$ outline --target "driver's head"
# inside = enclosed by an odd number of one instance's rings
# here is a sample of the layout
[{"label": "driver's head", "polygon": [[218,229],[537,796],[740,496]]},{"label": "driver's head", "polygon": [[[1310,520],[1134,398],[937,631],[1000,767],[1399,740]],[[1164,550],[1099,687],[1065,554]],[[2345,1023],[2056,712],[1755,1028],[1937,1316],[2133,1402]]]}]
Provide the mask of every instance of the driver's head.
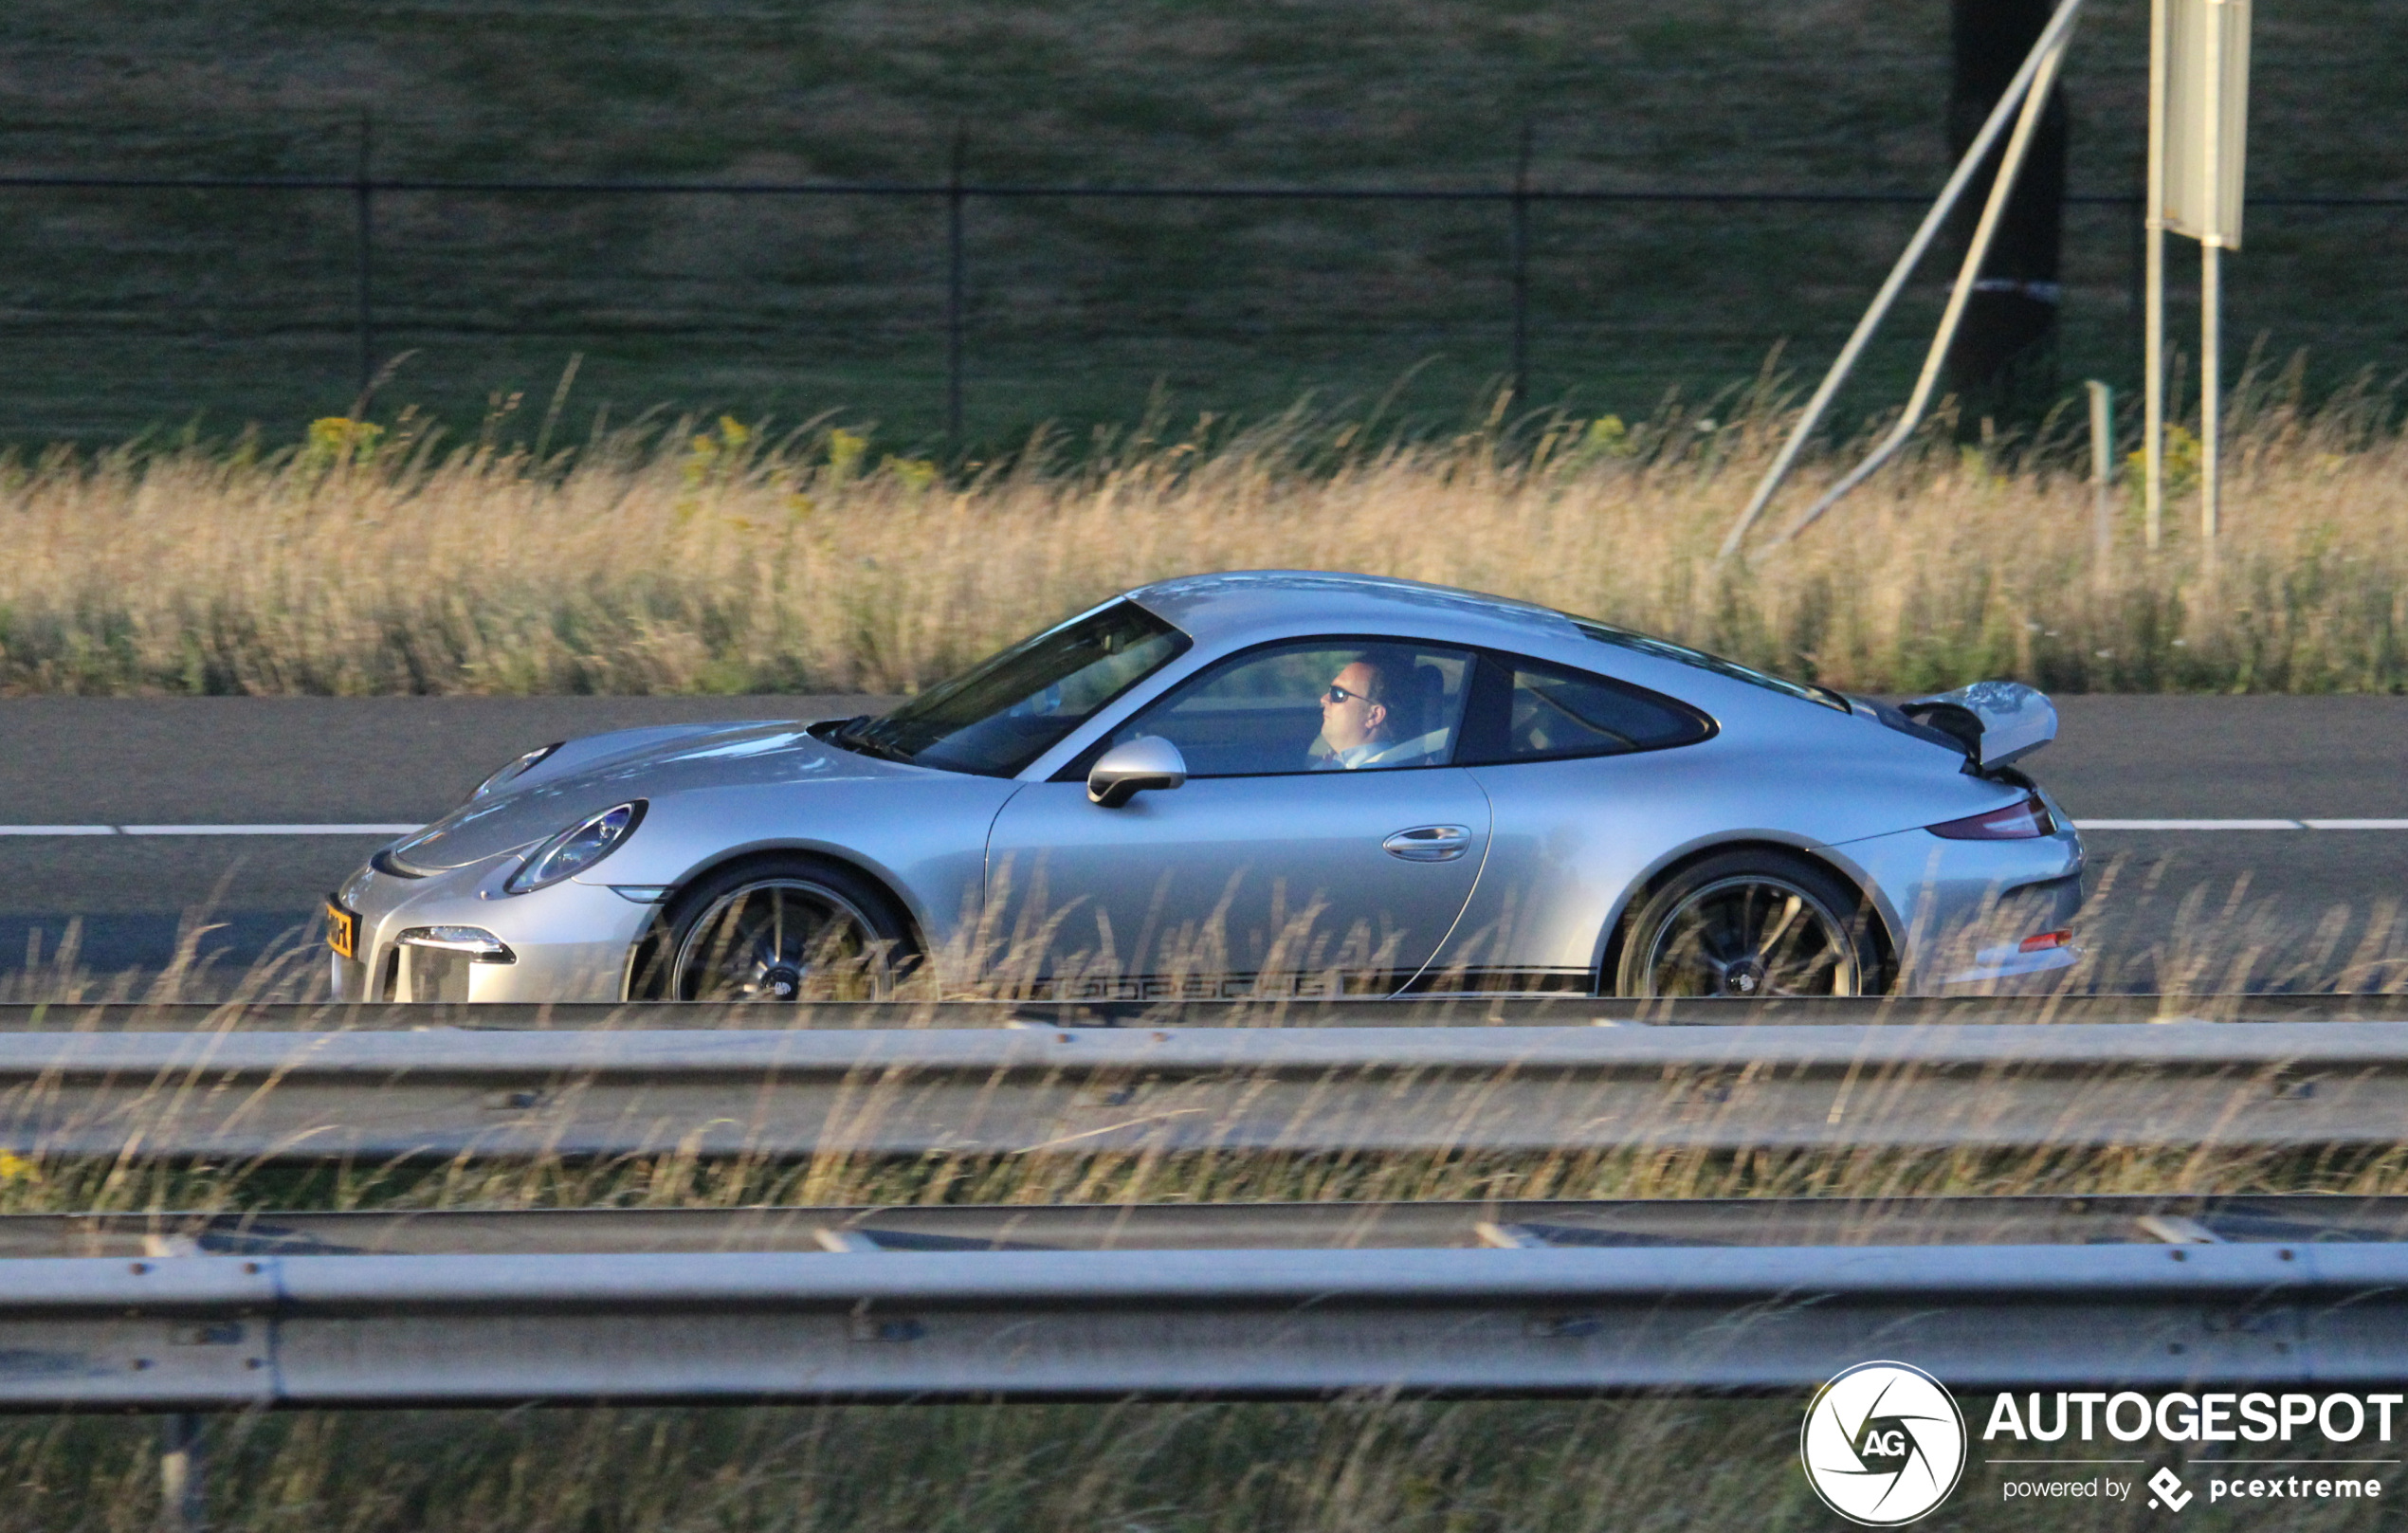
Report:
[{"label": "driver's head", "polygon": [[1340,668],[1322,696],[1323,736],[1333,751],[1342,752],[1387,737],[1390,719],[1390,669],[1372,655],[1359,656]]}]

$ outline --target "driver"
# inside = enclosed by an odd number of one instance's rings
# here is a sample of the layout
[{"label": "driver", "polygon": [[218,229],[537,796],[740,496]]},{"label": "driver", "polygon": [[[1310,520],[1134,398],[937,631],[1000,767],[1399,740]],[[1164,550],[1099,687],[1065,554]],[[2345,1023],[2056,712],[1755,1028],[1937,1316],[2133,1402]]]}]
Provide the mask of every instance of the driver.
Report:
[{"label": "driver", "polygon": [[1371,656],[1359,656],[1341,668],[1320,698],[1323,720],[1322,739],[1331,755],[1313,763],[1316,770],[1352,770],[1373,763],[1393,742],[1391,700],[1393,689],[1389,669]]}]

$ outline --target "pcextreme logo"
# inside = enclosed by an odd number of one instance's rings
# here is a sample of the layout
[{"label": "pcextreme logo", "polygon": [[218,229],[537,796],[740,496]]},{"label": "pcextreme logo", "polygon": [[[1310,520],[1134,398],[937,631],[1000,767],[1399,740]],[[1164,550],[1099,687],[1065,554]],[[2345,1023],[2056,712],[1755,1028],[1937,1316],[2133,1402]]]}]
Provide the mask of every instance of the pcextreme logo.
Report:
[{"label": "pcextreme logo", "polygon": [[1808,1407],[1800,1439],[1801,1461],[1810,1482],[1825,1504],[1845,1519],[1865,1526],[1895,1526],[1913,1522],[1939,1506],[1957,1486],[1964,1468],[1968,1434],[1963,1417],[1949,1392],[1932,1376],[1900,1361],[1870,1361],[1847,1369],[1823,1385]]}]

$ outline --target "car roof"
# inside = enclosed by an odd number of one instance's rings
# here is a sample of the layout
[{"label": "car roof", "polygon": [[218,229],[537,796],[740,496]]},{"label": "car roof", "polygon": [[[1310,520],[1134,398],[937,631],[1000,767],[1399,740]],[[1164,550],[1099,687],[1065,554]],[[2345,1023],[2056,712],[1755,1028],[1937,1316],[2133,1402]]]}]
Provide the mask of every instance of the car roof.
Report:
[{"label": "car roof", "polygon": [[1286,628],[1304,618],[1331,632],[1407,630],[1432,639],[1495,640],[1498,628],[1559,641],[1581,637],[1571,619],[1560,611],[1510,599],[1411,580],[1347,573],[1284,570],[1231,572],[1177,577],[1135,589],[1126,595],[1212,648]]}]

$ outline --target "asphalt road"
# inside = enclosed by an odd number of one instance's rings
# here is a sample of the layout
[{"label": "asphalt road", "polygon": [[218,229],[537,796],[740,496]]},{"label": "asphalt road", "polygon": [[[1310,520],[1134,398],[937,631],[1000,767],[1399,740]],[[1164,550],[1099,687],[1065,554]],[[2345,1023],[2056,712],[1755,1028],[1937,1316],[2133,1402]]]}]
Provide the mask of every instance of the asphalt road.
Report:
[{"label": "asphalt road", "polygon": [[[825,717],[883,706],[882,699],[783,697],[742,698],[331,699],[20,699],[0,701],[0,826],[419,823],[447,810],[488,771],[523,750],[567,736],[655,721]],[[2408,954],[2408,929],[2391,931],[2408,856],[2408,830],[2088,830],[2095,891],[2083,923],[2096,985],[2147,989],[2170,982],[2394,989],[2408,977],[2388,957]],[[2408,819],[2408,698],[2062,697],[2060,740],[2028,763],[2080,819]],[[203,942],[238,965],[309,921],[319,898],[377,844],[376,836],[0,836],[0,977],[24,969],[29,941],[46,954],[78,918],[85,965],[107,972],[163,961],[181,922],[203,908],[218,926]]]}]

